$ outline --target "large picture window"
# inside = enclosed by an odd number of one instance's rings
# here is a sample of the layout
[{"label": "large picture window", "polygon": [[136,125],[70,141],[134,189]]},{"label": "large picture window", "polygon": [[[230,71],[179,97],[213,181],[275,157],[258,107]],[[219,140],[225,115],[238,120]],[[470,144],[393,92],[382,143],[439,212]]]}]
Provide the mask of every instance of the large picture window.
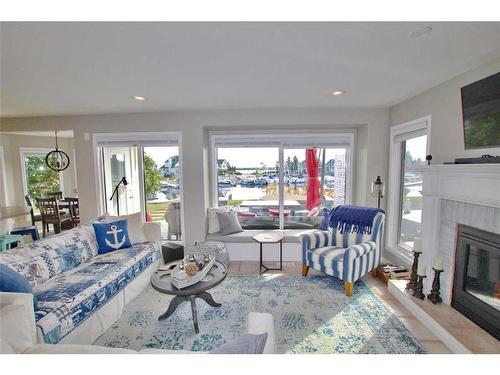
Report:
[{"label": "large picture window", "polygon": [[119,136],[115,134],[96,136],[96,152],[98,156],[98,167],[100,171],[100,180],[98,185],[101,197],[101,210],[113,215],[124,215],[139,212],[143,213],[147,222],[156,222],[160,224],[162,239],[182,241],[182,191],[181,186],[182,176],[180,145],[180,138],[179,134],[161,133],[124,133]]},{"label": "large picture window", "polygon": [[228,206],[237,213],[243,229],[309,229],[319,227],[323,219],[323,208],[330,209],[338,205],[349,202],[349,193],[351,145],[354,137],[350,136],[325,136],[329,142],[318,143],[318,138],[306,137],[287,139],[286,135],[274,141],[272,135],[263,142],[260,137],[245,137],[245,139],[219,137],[213,136],[213,169],[215,178],[216,202],[217,206]]},{"label": "large picture window", "polygon": [[399,220],[398,225],[398,244],[412,250],[415,238],[420,236],[422,213],[423,200],[422,191],[422,174],[416,167],[424,165],[425,161],[427,136],[423,135],[405,139],[401,145],[401,169],[400,192]]},{"label": "large picture window", "polygon": [[25,195],[28,195],[33,202],[37,198],[46,197],[48,193],[62,191],[62,176],[60,173],[48,168],[45,162],[45,156],[51,149],[22,149],[21,153]]},{"label": "large picture window", "polygon": [[426,164],[426,156],[429,151],[430,116],[392,127],[391,132],[391,150],[388,203],[388,223],[387,227],[388,241],[388,250],[402,261],[409,263],[412,258],[411,254],[416,238],[420,237],[423,205],[423,198],[422,194],[423,182],[421,170],[422,166]]}]

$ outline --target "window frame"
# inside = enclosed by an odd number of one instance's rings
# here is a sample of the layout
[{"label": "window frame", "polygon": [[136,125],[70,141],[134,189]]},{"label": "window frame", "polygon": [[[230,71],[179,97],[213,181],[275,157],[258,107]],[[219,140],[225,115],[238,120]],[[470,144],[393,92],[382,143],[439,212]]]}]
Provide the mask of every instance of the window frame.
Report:
[{"label": "window frame", "polygon": [[213,131],[209,133],[210,143],[209,147],[210,153],[210,187],[211,207],[218,207],[219,203],[218,195],[217,150],[220,147],[232,148],[259,147],[271,147],[278,148],[278,160],[280,164],[279,181],[278,187],[279,191],[279,230],[284,230],[284,150],[287,148],[308,148],[312,147],[321,148],[346,148],[346,177],[345,200],[345,204],[351,204],[353,195],[355,157],[356,137],[357,133],[355,129],[340,129],[336,131],[330,131],[312,130],[306,133],[302,132],[292,131],[269,132],[268,130],[254,131],[245,131],[225,132]]},{"label": "window frame", "polygon": [[391,127],[390,132],[390,149],[389,172],[388,197],[387,224],[386,230],[387,236],[387,241],[386,250],[407,265],[411,264],[413,258],[409,249],[399,244],[400,223],[400,213],[402,202],[403,185],[402,166],[404,155],[402,151],[402,146],[404,141],[423,135],[427,135],[426,150],[426,154],[430,154],[431,134],[431,115],[429,115]]},{"label": "window frame", "polygon": [[[20,158],[23,187],[24,195],[28,195],[28,191],[25,160],[25,157],[34,156],[42,156],[45,158],[45,156],[54,149],[48,148],[42,148],[20,147]],[[66,193],[64,187],[64,180],[63,171],[58,172],[59,176],[59,184],[60,190],[63,194],[64,197]]]},{"label": "window frame", "polygon": [[[106,210],[105,191],[104,184],[103,147],[106,146],[138,146],[137,158],[139,175],[139,184],[140,192],[144,195],[140,201],[141,211],[145,219],[146,211],[146,201],[144,191],[144,177],[143,153],[140,149],[147,147],[154,147],[177,146],[179,151],[179,189],[180,199],[181,232],[185,234],[184,209],[183,166],[183,153],[182,132],[178,131],[168,131],[164,132],[138,132],[116,133],[96,133],[92,134],[92,140],[94,153],[95,179],[95,183],[98,200],[98,210],[99,214],[103,214]],[[180,242],[184,243],[184,237],[182,237]]]}]

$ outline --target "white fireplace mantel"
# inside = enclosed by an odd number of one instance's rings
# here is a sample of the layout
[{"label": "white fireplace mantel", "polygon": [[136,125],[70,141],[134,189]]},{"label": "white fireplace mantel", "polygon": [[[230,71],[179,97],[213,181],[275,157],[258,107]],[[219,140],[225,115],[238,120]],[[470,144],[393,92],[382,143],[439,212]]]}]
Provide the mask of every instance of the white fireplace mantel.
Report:
[{"label": "white fireplace mantel", "polygon": [[500,164],[451,164],[449,165],[432,165],[415,168],[423,173],[423,195],[429,197],[433,197],[458,201],[466,203],[482,205],[492,207],[500,208]]},{"label": "white fireplace mantel", "polygon": [[[423,251],[420,261],[426,265],[427,277],[424,282],[424,289],[427,294],[430,290],[433,278],[432,266],[435,255],[439,252],[440,228],[442,217],[442,200],[447,200],[482,206],[496,209],[500,209],[500,164],[475,164],[459,165],[452,164],[448,165],[430,165],[417,168],[423,175],[423,207],[421,229],[422,247]],[[449,262],[453,260],[454,254],[454,244],[448,244],[446,251],[447,256],[452,258]],[[451,291],[449,287],[444,292],[443,299],[445,303],[449,304],[451,300]],[[442,276],[453,277],[449,274]],[[439,254],[443,254],[443,248]]]}]

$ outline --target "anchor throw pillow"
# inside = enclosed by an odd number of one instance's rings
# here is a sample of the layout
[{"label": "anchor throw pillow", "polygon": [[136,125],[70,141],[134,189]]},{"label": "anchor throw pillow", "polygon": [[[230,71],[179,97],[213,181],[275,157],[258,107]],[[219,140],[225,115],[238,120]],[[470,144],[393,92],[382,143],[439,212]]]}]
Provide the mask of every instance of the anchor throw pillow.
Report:
[{"label": "anchor throw pillow", "polygon": [[105,254],[116,250],[128,248],[132,247],[129,237],[127,226],[127,220],[119,220],[100,223],[92,223],[99,249],[98,250],[98,254]]}]

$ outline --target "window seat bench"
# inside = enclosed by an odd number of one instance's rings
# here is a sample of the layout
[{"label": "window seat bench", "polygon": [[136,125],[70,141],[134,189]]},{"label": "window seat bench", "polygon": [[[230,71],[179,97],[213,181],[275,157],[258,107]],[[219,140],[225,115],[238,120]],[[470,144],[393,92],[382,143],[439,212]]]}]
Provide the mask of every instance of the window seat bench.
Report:
[{"label": "window seat bench", "polygon": [[[217,233],[206,235],[206,241],[220,241],[226,243],[231,260],[236,261],[259,261],[259,244],[252,238],[257,234],[274,230],[257,229],[249,229],[242,232],[225,235]],[[292,261],[296,262],[302,260],[302,255],[299,238],[300,234],[310,231],[309,229],[287,229],[282,231],[275,230],[277,232],[283,232],[284,236],[283,245],[283,261]],[[263,257],[265,261],[279,261],[279,245],[275,244],[264,244]]]}]

